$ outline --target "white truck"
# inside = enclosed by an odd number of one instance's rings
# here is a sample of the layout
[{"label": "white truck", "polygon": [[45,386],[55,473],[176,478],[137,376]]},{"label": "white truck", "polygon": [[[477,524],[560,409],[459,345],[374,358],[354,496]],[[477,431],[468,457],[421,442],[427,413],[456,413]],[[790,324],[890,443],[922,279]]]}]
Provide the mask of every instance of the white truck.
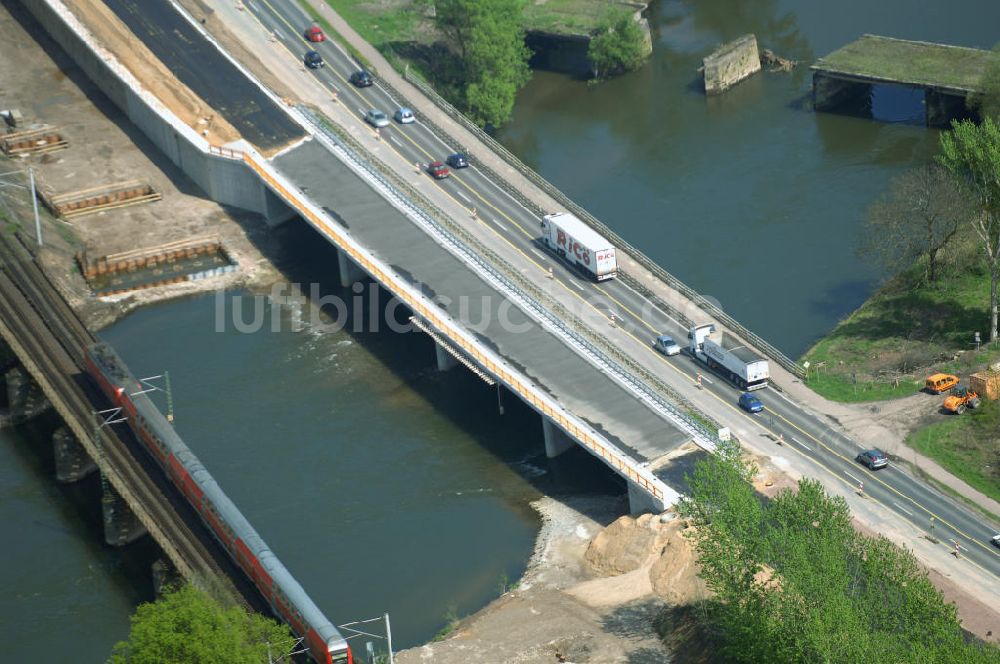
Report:
[{"label": "white truck", "polygon": [[727,378],[741,389],[749,391],[767,387],[769,380],[769,365],[767,360],[761,357],[736,338],[725,332],[717,332],[714,324],[705,324],[693,327],[688,331],[689,347],[692,354],[701,361]]},{"label": "white truck", "polygon": [[545,214],[541,223],[542,235],[542,242],[550,249],[599,281],[615,278],[617,274],[617,265],[615,247],[599,234],[573,215],[568,213]]}]

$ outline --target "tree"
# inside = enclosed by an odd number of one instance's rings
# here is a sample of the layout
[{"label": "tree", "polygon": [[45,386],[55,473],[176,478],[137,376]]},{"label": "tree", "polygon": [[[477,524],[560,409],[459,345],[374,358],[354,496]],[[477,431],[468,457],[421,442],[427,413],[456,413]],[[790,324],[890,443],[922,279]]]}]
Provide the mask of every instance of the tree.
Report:
[{"label": "tree", "polygon": [[588,48],[588,57],[594,69],[595,77],[607,77],[618,73],[636,70],[646,58],[646,37],[639,25],[629,11],[611,11],[606,15],[598,29],[598,34],[593,37]]},{"label": "tree", "polygon": [[870,538],[854,530],[846,500],[828,496],[818,481],[802,479],[796,491],[784,490],[765,503],[757,497],[750,482],[757,469],[741,458],[737,442],[721,443],[715,455],[698,462],[689,480],[689,496],[681,502],[681,513],[692,522],[701,575],[716,595],[706,602],[705,615],[720,644],[719,658],[734,662],[788,664],[819,662],[850,664],[897,664],[901,662],[950,662],[966,664],[1000,663],[1000,651],[993,647],[965,642],[954,605],[946,603],[911,553],[878,536]]},{"label": "tree", "polygon": [[996,121],[1000,121],[1000,44],[993,47],[994,58],[991,64],[987,66],[980,79],[980,91],[968,97],[968,106],[978,112],[981,119],[990,118]]},{"label": "tree", "polygon": [[518,90],[530,80],[528,61],[531,51],[525,46],[522,22],[523,0],[435,0],[437,26],[450,38],[458,52],[460,85],[464,89],[462,105],[471,119],[482,126],[498,126],[510,119]]},{"label": "tree", "polygon": [[1000,127],[991,118],[986,117],[980,126],[970,121],[952,122],[953,131],[942,133],[940,137],[941,153],[938,158],[941,164],[963,181],[971,193],[976,207],[972,220],[972,225],[989,269],[991,281],[990,310],[990,339],[992,343],[998,339],[998,287],[1000,283]]},{"label": "tree", "polygon": [[294,649],[295,641],[286,626],[258,614],[252,614],[237,606],[225,608],[190,584],[168,592],[155,602],[140,605],[132,616],[129,639],[114,646],[109,664],[216,664],[223,661],[232,664],[258,664],[268,661],[269,652],[277,660]]},{"label": "tree", "polygon": [[924,277],[931,284],[939,278],[939,255],[967,221],[972,218],[973,210],[968,194],[954,176],[940,165],[928,165],[911,170],[893,180],[887,193],[874,203],[868,210],[866,231],[862,237],[859,253],[863,256],[874,258],[894,272],[907,267],[919,259],[924,258]]}]

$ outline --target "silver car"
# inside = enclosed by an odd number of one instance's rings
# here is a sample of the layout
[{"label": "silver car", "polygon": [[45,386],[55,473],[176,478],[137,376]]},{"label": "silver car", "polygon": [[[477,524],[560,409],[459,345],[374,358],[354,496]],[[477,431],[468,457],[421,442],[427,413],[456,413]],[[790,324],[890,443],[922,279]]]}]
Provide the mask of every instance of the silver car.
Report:
[{"label": "silver car", "polygon": [[667,356],[671,356],[678,355],[681,351],[679,345],[675,342],[673,338],[668,335],[661,335],[655,339],[653,344],[656,350]]},{"label": "silver car", "polygon": [[397,109],[394,115],[394,118],[397,123],[406,124],[415,122],[415,116],[411,109],[404,107]]},{"label": "silver car", "polygon": [[388,126],[390,122],[388,116],[382,111],[375,109],[370,109],[365,116],[365,121],[377,128]]}]

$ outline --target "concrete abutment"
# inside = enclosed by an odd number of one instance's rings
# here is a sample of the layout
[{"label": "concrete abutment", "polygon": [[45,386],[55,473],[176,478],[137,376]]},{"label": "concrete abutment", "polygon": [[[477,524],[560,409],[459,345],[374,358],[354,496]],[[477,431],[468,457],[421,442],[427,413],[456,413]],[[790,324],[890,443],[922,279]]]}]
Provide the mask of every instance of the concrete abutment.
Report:
[{"label": "concrete abutment", "polygon": [[435,341],[435,350],[436,366],[439,371],[448,371],[457,365],[457,360],[447,349],[438,342]]},{"label": "concrete abutment", "polygon": [[830,111],[845,105],[852,105],[859,99],[870,95],[872,86],[867,83],[848,80],[829,76],[816,72],[813,76],[813,106],[815,111]]},{"label": "concrete abutment", "polygon": [[647,492],[631,481],[627,480],[628,490],[629,509],[631,514],[634,515],[650,512],[654,514],[658,514],[664,511],[667,507],[663,502],[656,499]]}]

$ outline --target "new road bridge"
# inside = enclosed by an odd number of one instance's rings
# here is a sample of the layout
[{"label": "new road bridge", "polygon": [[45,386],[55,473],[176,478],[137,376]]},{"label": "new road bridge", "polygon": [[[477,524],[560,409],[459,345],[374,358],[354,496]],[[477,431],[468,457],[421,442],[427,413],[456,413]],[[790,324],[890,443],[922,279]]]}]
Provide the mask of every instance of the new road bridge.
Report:
[{"label": "new road bridge", "polygon": [[[339,276],[346,287],[366,277],[382,285],[411,311],[415,325],[435,338],[442,370],[459,361],[488,382],[516,394],[541,414],[547,452],[554,456],[577,443],[626,479],[634,509],[661,509],[678,499],[686,454],[711,453],[723,427],[755,449],[786,458],[843,495],[864,482],[866,500],[916,536],[931,532],[946,547],[960,546],[962,565],[992,584],[1000,573],[1000,552],[989,545],[995,526],[978,512],[938,492],[897,464],[873,474],[853,460],[866,445],[851,440],[781,391],[799,379],[793,363],[655,265],[519,163],[461,125],[454,110],[405,84],[382,63],[374,86],[356,89],[347,80],[359,63],[333,40],[309,45],[301,35],[313,20],[292,0],[255,0],[217,9],[229,34],[225,38],[204,32],[205,19],[183,15],[168,1],[112,0],[105,4],[193,94],[217,100],[212,107],[234,126],[256,125],[239,139],[219,146],[182,121],[134,72],[121,66],[114,44],[98,43],[80,16],[56,0],[44,0],[31,9],[96,82],[113,76],[111,96],[173,161],[216,200],[258,211],[275,222],[298,214],[339,250]],[[714,378],[697,388],[695,378],[704,368],[686,353],[668,359],[652,350],[652,338],[666,332],[683,342],[689,326],[713,321],[769,355],[776,384],[761,395],[768,409],[752,416],[736,408],[737,390]],[[538,244],[540,215],[567,208],[613,239],[619,250],[620,278],[599,284],[587,280]],[[281,98],[216,43],[235,36],[302,98]],[[464,146],[473,164],[436,183],[420,169]],[[417,110],[417,122],[374,130],[361,120],[371,107],[390,114],[402,105]],[[327,65],[312,71],[302,67],[303,52],[314,47]],[[255,84],[252,101],[239,96],[247,79]],[[183,42],[181,50],[163,42]]]}]

